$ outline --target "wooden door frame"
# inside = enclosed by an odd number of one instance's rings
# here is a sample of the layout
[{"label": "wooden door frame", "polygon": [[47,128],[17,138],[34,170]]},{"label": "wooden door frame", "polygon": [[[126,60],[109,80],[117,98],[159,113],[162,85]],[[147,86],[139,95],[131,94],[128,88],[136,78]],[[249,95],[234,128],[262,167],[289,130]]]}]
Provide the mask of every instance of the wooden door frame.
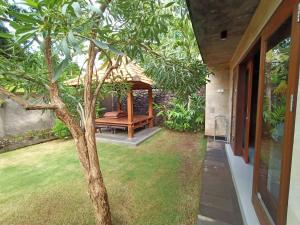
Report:
[{"label": "wooden door frame", "polygon": [[284,0],[281,4],[265,27],[262,32],[261,39],[260,73],[259,82],[258,105],[257,111],[255,151],[253,185],[252,196],[252,200],[256,212],[262,225],[272,225],[258,197],[259,168],[260,158],[260,152],[262,128],[262,122],[264,87],[264,74],[265,60],[267,48],[267,41],[288,18],[292,16],[291,35],[291,49],[288,76],[288,87],[286,108],[290,108],[291,100],[289,96],[294,95],[293,107],[294,111],[286,110],[285,119],[284,142],[285,149],[282,155],[280,183],[279,200],[277,215],[277,221],[274,221],[276,225],[285,225],[287,213],[288,199],[290,176],[292,152],[293,141],[294,135],[290,135],[294,133],[295,121],[295,112],[299,74],[300,52],[300,24],[297,20],[297,4],[299,4],[300,0]]},{"label": "wooden door frame", "polygon": [[[238,67],[236,67],[233,69],[233,73],[232,92],[232,98],[231,115],[231,123],[230,138],[230,142],[233,152],[235,152],[236,133],[236,113],[237,97],[238,79]],[[233,135],[234,133],[234,137]]]},{"label": "wooden door frame", "polygon": [[251,113],[251,108],[252,94],[252,90],[253,72],[253,66],[254,66],[253,62],[253,58],[252,58],[248,60],[246,68],[246,73],[248,81],[247,86],[248,84],[247,93],[244,94],[247,94],[246,111],[245,132],[245,145],[243,151],[243,157],[245,162],[248,163],[249,163],[249,143],[250,139]]},{"label": "wooden door frame", "polygon": [[[236,101],[236,108],[234,108],[232,103],[232,106],[231,113],[232,116],[234,111],[236,116],[235,118],[235,122],[234,127],[231,128],[234,129],[235,133],[235,140],[231,140],[231,144],[234,155],[239,156],[243,156],[242,141],[242,135],[241,135],[243,131],[242,125],[243,121],[242,120],[243,114],[239,107],[237,107],[237,105],[244,104],[244,95],[243,91],[244,87],[242,84],[244,80],[243,80],[241,76],[245,71],[245,67],[247,67],[247,62],[251,61],[253,62],[254,57],[260,50],[260,38],[259,36],[253,45],[251,45],[250,49],[247,54],[246,57],[242,58],[240,62],[234,67],[233,72],[233,79],[237,84],[236,89],[237,92],[235,101]],[[234,81],[233,84],[232,89],[233,93],[235,90]],[[234,97],[234,93],[233,94],[232,92],[232,97]],[[252,69],[252,75],[253,73],[253,67]],[[234,98],[232,98],[232,101],[234,101]]]},{"label": "wooden door frame", "polygon": [[237,91],[236,98],[236,104],[235,113],[236,117],[235,126],[235,133],[234,150],[234,154],[237,156],[243,156],[242,142],[243,140],[243,110],[240,110],[240,108],[243,108],[245,103],[244,101],[245,93],[244,91],[245,87],[245,78],[243,74],[244,74],[245,70],[245,64],[243,63],[241,64],[240,64],[235,68],[236,72]]}]

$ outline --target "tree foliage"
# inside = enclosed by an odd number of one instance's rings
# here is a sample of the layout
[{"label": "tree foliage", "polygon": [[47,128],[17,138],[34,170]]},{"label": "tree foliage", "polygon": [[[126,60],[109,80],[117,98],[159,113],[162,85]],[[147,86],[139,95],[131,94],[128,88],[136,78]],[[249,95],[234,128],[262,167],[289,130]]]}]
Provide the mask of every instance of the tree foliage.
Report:
[{"label": "tree foliage", "polygon": [[158,85],[164,89],[175,93],[178,97],[186,100],[188,96],[198,92],[200,88],[204,86],[208,80],[209,73],[205,64],[203,64],[195,38],[185,2],[181,0],[169,3],[167,9],[172,18],[169,25],[169,28],[167,33],[160,34],[160,45],[152,44],[148,50],[150,54],[146,55],[143,65],[146,69],[148,74],[155,80]]},{"label": "tree foliage", "polygon": [[[130,58],[144,63],[149,73],[162,87],[175,91],[180,95],[189,95],[205,83],[207,74],[196,50],[187,15],[180,4],[167,1],[151,0],[143,1],[117,0],[25,0],[20,4],[24,7],[20,10],[6,1],[0,0],[0,18],[10,29],[0,31],[0,38],[8,40],[4,43],[7,47],[0,55],[0,92],[12,98],[27,109],[52,109],[55,114],[66,126],[75,140],[76,148],[88,185],[90,198],[94,207],[97,225],[111,225],[111,218],[107,194],[99,164],[95,134],[95,127],[96,103],[105,79],[124,62],[123,57]],[[25,94],[35,93],[44,97],[43,103],[32,105],[13,93],[20,90]],[[68,78],[77,77],[84,74],[83,86],[75,88],[67,86],[65,82]],[[103,69],[107,72],[102,76],[94,78],[97,69]],[[171,81],[177,88],[168,85],[167,80]],[[112,90],[119,87],[111,86]]]},{"label": "tree foliage", "polygon": [[163,105],[156,105],[156,109],[159,111],[158,116],[162,116],[163,120],[164,120],[164,124],[167,128],[178,131],[191,131],[195,132],[203,130],[204,126],[205,110],[205,102],[204,98],[197,95],[196,93],[191,96],[191,102],[190,107],[185,103],[177,99],[174,99],[169,106]]}]

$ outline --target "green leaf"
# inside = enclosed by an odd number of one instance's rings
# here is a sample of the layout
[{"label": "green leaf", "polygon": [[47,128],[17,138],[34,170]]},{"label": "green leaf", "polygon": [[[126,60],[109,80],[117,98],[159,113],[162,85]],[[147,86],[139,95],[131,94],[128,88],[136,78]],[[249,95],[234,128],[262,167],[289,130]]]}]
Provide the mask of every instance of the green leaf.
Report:
[{"label": "green leaf", "polygon": [[89,5],[89,9],[93,12],[99,15],[102,15],[103,14],[99,7],[93,5]]},{"label": "green leaf", "polygon": [[37,9],[39,5],[39,2],[32,0],[24,0],[24,3],[29,6],[33,8]]},{"label": "green leaf", "polygon": [[115,48],[111,46],[109,46],[109,50],[116,54],[120,56],[124,56],[124,53]]},{"label": "green leaf", "polygon": [[72,2],[72,7],[74,11],[74,12],[78,18],[79,16],[80,18],[81,12],[80,4],[78,2],[74,2],[73,4]]},{"label": "green leaf", "polygon": [[23,22],[31,23],[32,24],[41,23],[41,21],[33,17],[33,14],[28,14],[20,13],[13,11],[9,11],[8,13],[12,16],[13,16],[19,20]]},{"label": "green leaf", "polygon": [[56,0],[43,0],[46,4],[48,8],[52,8],[54,5],[58,3],[58,1]]},{"label": "green leaf", "polygon": [[77,41],[74,36],[73,32],[71,30],[68,34],[68,39],[69,41],[73,46],[76,45]]},{"label": "green leaf", "polygon": [[60,63],[55,67],[54,72],[54,76],[52,80],[53,82],[57,81],[63,72],[65,68],[69,65],[70,59],[68,56],[67,58],[66,58]]},{"label": "green leaf", "polygon": [[22,26],[16,22],[15,21],[11,21],[9,22],[10,26],[11,26],[16,30],[21,28]]},{"label": "green leaf", "polygon": [[62,7],[62,10],[61,11],[63,15],[65,15],[68,7],[69,5],[68,4],[64,4]]},{"label": "green leaf", "polygon": [[70,50],[68,46],[68,44],[66,38],[65,38],[61,41],[60,46],[60,48],[65,55],[66,56],[70,56]]},{"label": "green leaf", "polygon": [[104,70],[106,67],[107,69],[107,67],[109,63],[108,59],[107,61],[106,61],[101,65],[100,70]]},{"label": "green leaf", "polygon": [[167,8],[173,5],[174,4],[176,3],[174,2],[170,2],[166,4],[165,7],[166,8]]},{"label": "green leaf", "polygon": [[19,86],[15,86],[11,88],[10,91],[10,92],[15,93],[17,91],[18,87]]},{"label": "green leaf", "polygon": [[35,35],[36,30],[34,30],[24,33],[17,38],[16,42],[19,44],[21,44],[28,40],[29,38]]},{"label": "green leaf", "polygon": [[109,49],[109,46],[105,43],[101,41],[95,40],[93,40],[93,41],[97,47],[101,48],[101,49],[105,50]]},{"label": "green leaf", "polygon": [[34,31],[38,30],[34,27],[30,26],[20,26],[20,27],[16,29],[16,35],[17,35],[30,32],[30,31]]},{"label": "green leaf", "polygon": [[8,33],[0,32],[0,38],[2,38],[9,39],[13,37],[14,36]]}]

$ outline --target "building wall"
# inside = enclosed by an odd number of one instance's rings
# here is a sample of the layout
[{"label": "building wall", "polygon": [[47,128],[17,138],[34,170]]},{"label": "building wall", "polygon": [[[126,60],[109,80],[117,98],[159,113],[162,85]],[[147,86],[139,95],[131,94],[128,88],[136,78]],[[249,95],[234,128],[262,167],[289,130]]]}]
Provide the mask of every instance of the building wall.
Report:
[{"label": "building wall", "polygon": [[294,138],[294,142],[292,160],[291,176],[290,181],[289,201],[288,205],[287,224],[288,225],[299,225],[300,223],[300,178],[299,174],[300,168],[300,162],[299,164],[300,158],[300,111],[300,83],[299,81],[298,90],[298,100],[297,105],[295,129]]},{"label": "building wall", "polygon": [[[258,8],[240,42],[231,61],[231,74],[233,74],[233,70],[235,66],[239,64],[248,53],[252,46],[258,41],[258,37],[260,33],[263,28],[283,0],[262,0]],[[292,162],[289,197],[287,219],[287,225],[300,225],[300,182],[299,176],[300,166],[299,162],[300,158],[300,97],[300,84],[299,82],[297,108],[295,129]]]},{"label": "building wall", "polygon": [[[215,72],[215,76],[210,76],[211,82],[206,85],[206,114],[205,135],[211,136],[214,135],[214,127],[215,116],[220,115],[225,116],[227,120],[228,124],[228,134],[230,133],[231,119],[232,95],[233,69],[239,64],[248,53],[251,48],[256,42],[263,28],[269,20],[282,1],[283,0],[261,0],[254,15],[249,24],[245,32],[238,45],[230,63],[230,69],[227,71]],[[225,133],[224,129],[221,129],[221,123],[216,134],[222,135]],[[223,93],[217,91],[221,89],[225,89]]]},{"label": "building wall", "polygon": [[[213,136],[215,132],[215,120],[216,116],[224,116],[228,125],[230,121],[229,113],[230,103],[230,85],[229,87],[230,81],[229,70],[225,70],[223,71],[217,72],[209,77],[210,81],[206,86],[206,102],[205,119],[206,117],[205,124],[205,135],[209,136]],[[219,136],[225,136],[226,132],[225,127],[226,127],[224,119],[217,119],[217,125],[216,134]],[[229,127],[227,130],[229,131]]]},{"label": "building wall", "polygon": [[6,99],[2,107],[0,107],[0,138],[5,136],[16,135],[20,135],[28,131],[32,130],[36,130],[52,128],[54,121],[54,114],[49,111],[44,112],[40,110],[30,111],[25,110],[15,102],[9,99]]}]

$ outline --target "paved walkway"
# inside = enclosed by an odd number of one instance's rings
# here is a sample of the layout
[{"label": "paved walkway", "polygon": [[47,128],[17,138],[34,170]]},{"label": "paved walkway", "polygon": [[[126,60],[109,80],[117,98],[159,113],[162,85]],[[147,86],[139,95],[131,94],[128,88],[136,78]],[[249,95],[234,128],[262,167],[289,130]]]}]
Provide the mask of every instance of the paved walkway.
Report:
[{"label": "paved walkway", "polygon": [[198,216],[198,225],[243,225],[243,222],[237,198],[225,150],[225,146],[223,142],[218,142],[208,141],[207,150],[203,167],[202,180],[202,186],[200,200],[200,212]]}]

